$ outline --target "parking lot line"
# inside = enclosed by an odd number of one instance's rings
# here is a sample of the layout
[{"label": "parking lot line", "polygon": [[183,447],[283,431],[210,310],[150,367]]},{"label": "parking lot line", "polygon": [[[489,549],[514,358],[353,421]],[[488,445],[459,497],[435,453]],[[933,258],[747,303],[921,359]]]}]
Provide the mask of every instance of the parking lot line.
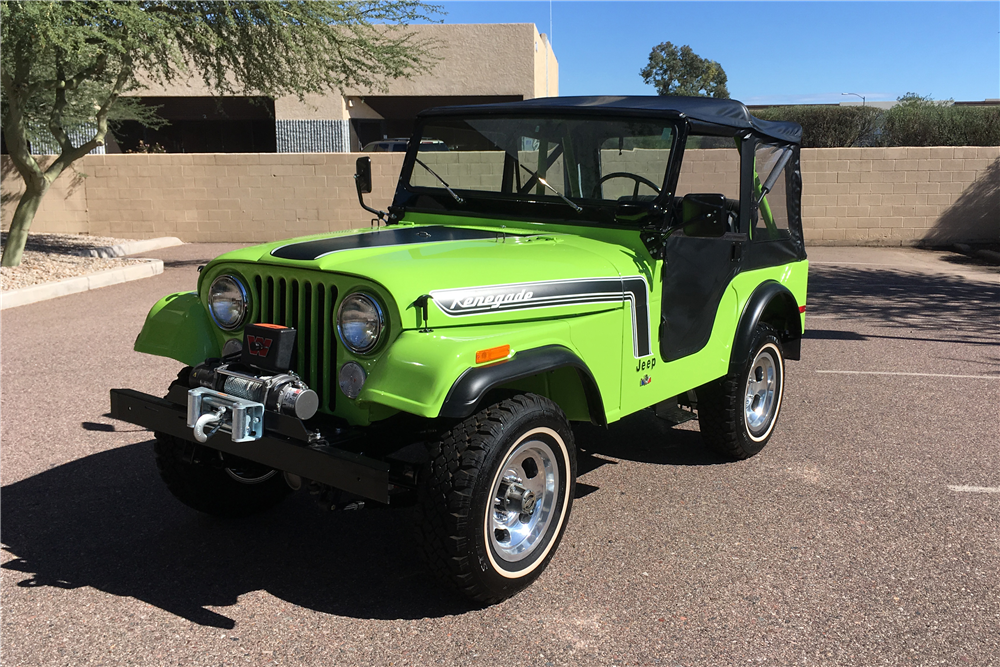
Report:
[{"label": "parking lot line", "polygon": [[989,487],[967,486],[957,486],[949,485],[948,489],[956,492],[979,493],[1000,493],[1000,487]]},{"label": "parking lot line", "polygon": [[865,371],[845,370],[817,370],[816,373],[833,374],[859,374],[876,375],[899,376],[932,377],[971,379],[1000,380],[1000,376],[978,375],[942,374],[930,373],[896,372]]}]

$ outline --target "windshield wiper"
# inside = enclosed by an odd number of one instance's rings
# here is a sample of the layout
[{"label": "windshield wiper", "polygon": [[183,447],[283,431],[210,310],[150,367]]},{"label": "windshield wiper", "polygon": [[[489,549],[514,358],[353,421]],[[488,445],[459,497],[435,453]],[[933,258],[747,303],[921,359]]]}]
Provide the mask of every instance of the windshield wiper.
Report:
[{"label": "windshield wiper", "polygon": [[442,183],[447,191],[454,199],[458,204],[463,204],[464,200],[454,192],[444,180],[435,172],[418,158],[414,160],[430,173]]},{"label": "windshield wiper", "polygon": [[582,212],[583,208],[568,198],[548,183],[545,179],[522,164],[518,161],[518,165],[532,176],[532,179],[540,183],[553,192],[563,200],[577,212]]}]

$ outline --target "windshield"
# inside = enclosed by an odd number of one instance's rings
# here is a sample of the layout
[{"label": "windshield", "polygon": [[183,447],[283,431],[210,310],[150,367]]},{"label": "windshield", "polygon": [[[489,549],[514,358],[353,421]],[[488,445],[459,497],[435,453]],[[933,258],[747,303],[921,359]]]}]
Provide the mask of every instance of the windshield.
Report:
[{"label": "windshield", "polygon": [[621,118],[559,117],[540,118],[491,116],[460,119],[430,119],[423,125],[415,161],[411,163],[405,186],[408,191],[428,195],[459,212],[465,207],[475,209],[478,201],[543,202],[565,208],[564,216],[569,219],[582,215],[585,207],[612,208],[620,202],[651,202],[663,187],[675,133],[671,121]]}]

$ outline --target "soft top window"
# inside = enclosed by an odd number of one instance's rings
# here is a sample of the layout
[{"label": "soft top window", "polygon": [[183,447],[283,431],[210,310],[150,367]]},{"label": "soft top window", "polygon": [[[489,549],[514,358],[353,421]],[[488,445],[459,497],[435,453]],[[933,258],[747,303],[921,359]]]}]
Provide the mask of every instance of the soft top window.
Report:
[{"label": "soft top window", "polygon": [[624,118],[487,116],[470,118],[430,118],[423,125],[415,159],[404,187],[456,200],[502,199],[550,202],[573,209],[629,201],[651,201],[663,188],[676,133],[671,121]]}]

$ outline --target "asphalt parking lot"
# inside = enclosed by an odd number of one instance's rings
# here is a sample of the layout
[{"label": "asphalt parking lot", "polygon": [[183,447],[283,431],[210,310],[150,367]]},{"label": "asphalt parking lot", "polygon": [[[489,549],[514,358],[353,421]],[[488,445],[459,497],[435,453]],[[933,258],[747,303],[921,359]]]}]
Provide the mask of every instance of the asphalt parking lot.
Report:
[{"label": "asphalt parking lot", "polygon": [[6,665],[518,665],[1000,665],[1000,278],[995,268],[967,264],[957,255],[917,250],[814,248],[803,361],[789,364],[785,401],[776,434],[761,455],[741,463],[726,463],[703,451],[695,427],[670,429],[651,414],[636,415],[605,428],[577,428],[581,475],[569,530],[551,566],[532,588],[503,604],[478,610],[442,591],[417,560],[404,511],[322,512],[302,493],[262,517],[226,523],[198,515],[176,502],[160,482],[151,456],[151,433],[105,417],[112,386],[161,394],[180,365],[131,351],[148,308],[163,294],[194,288],[197,267],[226,247],[190,244],[153,253],[167,265],[159,276],[2,312],[2,428],[0,510],[2,534],[2,656]]}]

